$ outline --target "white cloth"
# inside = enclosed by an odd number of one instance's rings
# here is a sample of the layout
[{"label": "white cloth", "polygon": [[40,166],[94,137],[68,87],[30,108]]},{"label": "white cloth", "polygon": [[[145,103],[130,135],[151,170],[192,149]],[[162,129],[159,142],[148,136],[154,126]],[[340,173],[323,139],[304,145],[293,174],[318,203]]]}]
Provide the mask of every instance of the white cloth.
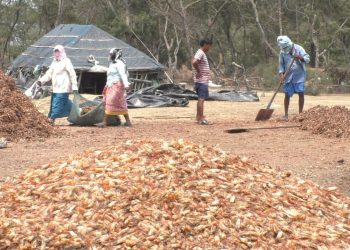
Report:
[{"label": "white cloth", "polygon": [[45,75],[40,78],[39,81],[43,83],[51,80],[52,82],[53,89],[53,93],[69,93],[73,90],[78,90],[77,81],[77,77],[73,66],[69,58],[65,58],[59,61],[55,60],[53,60],[53,61]]},{"label": "white cloth", "polygon": [[277,42],[282,52],[287,54],[290,53],[291,49],[292,49],[293,43],[289,37],[287,36],[278,36],[277,38]]},{"label": "white cloth", "polygon": [[126,66],[120,59],[116,60],[116,63],[111,63],[107,71],[107,81],[106,85],[109,87],[110,87],[115,83],[121,81],[123,82],[125,88],[128,88],[130,84],[129,85],[127,74]]}]

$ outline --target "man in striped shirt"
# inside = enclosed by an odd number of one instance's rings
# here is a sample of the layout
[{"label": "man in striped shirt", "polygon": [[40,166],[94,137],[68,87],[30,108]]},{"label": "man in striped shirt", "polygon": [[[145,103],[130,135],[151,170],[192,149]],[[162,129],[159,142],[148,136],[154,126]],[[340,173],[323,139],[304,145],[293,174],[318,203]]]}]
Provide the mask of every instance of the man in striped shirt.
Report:
[{"label": "man in striped shirt", "polygon": [[192,60],[192,65],[195,70],[193,78],[195,84],[194,88],[198,96],[196,121],[197,120],[198,124],[204,125],[208,125],[208,122],[205,118],[204,113],[204,101],[209,95],[208,87],[210,74],[210,70],[208,60],[206,54],[209,50],[212,44],[212,40],[205,38],[200,40],[200,47],[194,56]]}]

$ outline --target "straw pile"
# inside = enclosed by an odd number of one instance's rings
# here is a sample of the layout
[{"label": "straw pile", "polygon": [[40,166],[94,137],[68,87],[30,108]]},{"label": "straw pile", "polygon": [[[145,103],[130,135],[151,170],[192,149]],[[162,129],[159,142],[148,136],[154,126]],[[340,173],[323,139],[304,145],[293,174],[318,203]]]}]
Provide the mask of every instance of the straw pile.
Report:
[{"label": "straw pile", "polygon": [[350,110],[343,106],[336,106],[332,107],[322,106],[317,106],[310,109],[296,117],[297,120],[301,121],[301,128],[305,130],[310,130],[314,134],[322,134],[328,137],[334,137],[350,138]]},{"label": "straw pile", "polygon": [[53,128],[47,118],[43,114],[38,111],[29,98],[24,95],[21,91],[16,88],[14,80],[6,75],[0,70],[0,137],[4,137],[9,140],[29,139],[47,137],[53,133]]},{"label": "straw pile", "polygon": [[350,199],[339,193],[333,188],[323,189],[311,182],[294,179],[288,174],[281,174],[268,167],[255,165],[247,161],[227,154],[215,148],[209,148],[180,140],[171,142],[131,141],[109,148],[87,152],[66,161],[55,162],[27,172],[14,180],[5,182],[0,188],[0,249],[186,249],[247,249],[251,248],[270,249],[344,249],[350,247],[350,222],[349,211]]}]

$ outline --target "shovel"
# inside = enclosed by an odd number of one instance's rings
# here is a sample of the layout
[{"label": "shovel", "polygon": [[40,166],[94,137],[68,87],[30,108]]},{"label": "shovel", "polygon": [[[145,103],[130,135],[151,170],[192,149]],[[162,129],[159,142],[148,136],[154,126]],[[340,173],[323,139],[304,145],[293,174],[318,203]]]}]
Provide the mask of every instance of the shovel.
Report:
[{"label": "shovel", "polygon": [[255,121],[265,121],[271,118],[274,109],[270,109],[271,106],[277,94],[281,87],[293,64],[295,60],[294,56],[284,75],[279,85],[277,90],[275,91],[273,96],[268,104],[266,109],[260,109],[255,119]]},{"label": "shovel", "polygon": [[284,126],[268,127],[262,127],[246,128],[238,128],[228,129],[223,132],[230,133],[238,133],[247,132],[253,130],[270,129],[278,129],[289,128],[293,128],[300,127],[300,125],[287,125],[289,126]]}]

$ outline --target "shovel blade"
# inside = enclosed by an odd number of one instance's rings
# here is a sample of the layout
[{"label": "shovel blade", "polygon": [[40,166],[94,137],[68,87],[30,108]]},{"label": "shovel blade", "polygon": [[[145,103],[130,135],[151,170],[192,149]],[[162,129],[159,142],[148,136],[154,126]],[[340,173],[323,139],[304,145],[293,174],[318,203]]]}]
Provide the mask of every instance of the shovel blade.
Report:
[{"label": "shovel blade", "polygon": [[240,128],[236,128],[232,129],[228,129],[224,131],[227,133],[239,133],[248,132],[248,129]]},{"label": "shovel blade", "polygon": [[270,119],[272,115],[272,113],[275,111],[272,109],[260,109],[255,119],[255,121],[265,121]]}]

